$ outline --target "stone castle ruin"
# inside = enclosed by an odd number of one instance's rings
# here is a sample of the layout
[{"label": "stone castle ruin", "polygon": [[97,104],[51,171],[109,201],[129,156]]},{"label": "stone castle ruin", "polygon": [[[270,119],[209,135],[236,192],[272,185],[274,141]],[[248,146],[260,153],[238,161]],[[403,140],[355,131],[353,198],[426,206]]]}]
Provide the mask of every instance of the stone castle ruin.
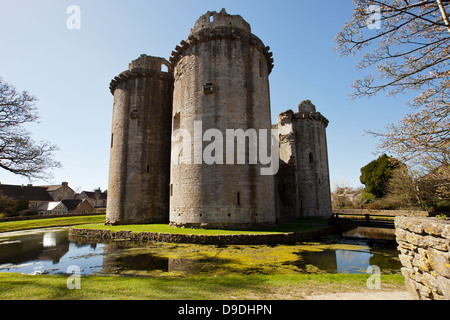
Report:
[{"label": "stone castle ruin", "polygon": [[[110,90],[114,97],[110,157],[108,199],[106,225],[166,223],[179,227],[237,229],[251,229],[270,226],[298,218],[327,218],[331,216],[331,201],[326,136],[327,121],[310,101],[302,101],[296,114],[291,109],[279,115],[277,124],[272,125],[268,77],[274,65],[270,48],[251,32],[250,26],[240,15],[228,15],[224,8],[220,13],[208,12],[198,19],[186,40],[182,41],[171,54],[170,60],[143,55],[130,63],[129,68],[111,81]],[[250,135],[244,140],[223,138],[223,144],[235,151],[244,150],[246,161],[242,164],[236,152],[230,156],[227,151],[216,148],[213,152],[216,161],[210,163],[201,158],[202,151],[219,138],[218,133],[229,133],[232,128],[236,132],[269,132],[266,136],[259,136],[259,141],[272,146],[271,132],[276,129],[280,152],[278,173],[264,176],[261,171],[265,164],[251,161]],[[217,159],[227,159],[226,163]]]}]

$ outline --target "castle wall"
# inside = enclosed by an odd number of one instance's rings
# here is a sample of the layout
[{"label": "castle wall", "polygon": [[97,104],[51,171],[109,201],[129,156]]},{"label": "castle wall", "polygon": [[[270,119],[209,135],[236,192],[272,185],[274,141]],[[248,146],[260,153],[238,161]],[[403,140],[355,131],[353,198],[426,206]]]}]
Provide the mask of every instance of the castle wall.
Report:
[{"label": "castle wall", "polygon": [[[279,115],[277,126],[280,140],[280,170],[276,176],[261,174],[262,164],[257,150],[255,163],[250,161],[249,137],[243,142],[236,138],[231,145],[227,143],[229,131],[241,130],[251,135],[254,129],[258,141],[261,129],[265,129],[268,149],[262,152],[270,155],[271,137],[271,121],[269,79],[273,66],[272,54],[259,38],[252,34],[250,26],[241,16],[227,14],[224,9],[220,13],[208,12],[197,20],[188,38],[175,48],[169,62],[164,59],[144,55],[130,63],[129,69],[112,80],[110,88],[114,96],[107,212],[106,224],[168,223],[180,227],[247,229],[273,225],[278,221],[315,217],[326,218],[331,217],[331,202],[326,135],[327,121],[309,101],[301,102],[298,114],[290,110]],[[238,149],[244,145],[246,155],[244,164],[238,163]],[[234,148],[234,159],[228,157],[229,146]],[[213,155],[212,164],[205,159],[206,154]],[[161,71],[164,65],[168,72]],[[213,133],[208,138],[204,133]]]},{"label": "castle wall", "polygon": [[170,65],[165,59],[143,55],[131,63],[128,71],[123,72],[111,82],[110,89],[114,96],[110,159],[107,213],[106,224],[168,223],[169,191],[171,113],[172,107],[173,77],[170,72],[161,72],[161,65]]},{"label": "castle wall", "polygon": [[[174,66],[174,76],[173,127],[189,131],[194,140],[194,121],[202,121],[202,133],[209,129],[218,129],[223,135],[223,164],[217,163],[210,165],[203,162],[194,164],[194,148],[184,146],[172,147],[170,218],[171,225],[216,228],[245,228],[275,224],[274,177],[260,175],[261,164],[249,164],[248,157],[245,164],[226,164],[225,142],[227,129],[268,129],[269,137],[271,128],[269,86],[268,76],[272,67],[271,55],[261,41],[250,33],[250,27],[240,16],[229,16],[224,10],[219,13],[209,12],[198,20],[187,41],[182,41],[170,58]],[[211,141],[195,141],[204,151]]]}]

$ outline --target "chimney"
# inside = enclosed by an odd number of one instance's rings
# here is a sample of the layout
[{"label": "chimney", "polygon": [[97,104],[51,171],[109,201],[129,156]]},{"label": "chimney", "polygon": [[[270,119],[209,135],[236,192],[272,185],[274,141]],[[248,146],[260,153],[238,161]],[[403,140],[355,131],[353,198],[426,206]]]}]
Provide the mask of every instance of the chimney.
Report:
[{"label": "chimney", "polygon": [[101,198],[101,189],[99,188],[95,190],[95,198],[96,200],[100,200]]},{"label": "chimney", "polygon": [[62,186],[67,187],[68,186],[68,182],[62,182]]}]

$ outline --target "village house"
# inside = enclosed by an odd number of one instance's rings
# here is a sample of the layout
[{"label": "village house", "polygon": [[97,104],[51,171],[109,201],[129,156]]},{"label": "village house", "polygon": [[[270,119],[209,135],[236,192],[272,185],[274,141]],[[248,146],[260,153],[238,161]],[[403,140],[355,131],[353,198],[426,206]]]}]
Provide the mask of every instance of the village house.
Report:
[{"label": "village house", "polygon": [[68,214],[68,209],[61,201],[55,202],[56,201],[52,201],[50,202],[46,202],[40,205],[36,210],[37,211],[39,215],[64,215]]},{"label": "village house", "polygon": [[32,186],[32,184],[24,185],[10,185],[0,184],[0,191],[3,195],[15,200],[22,201],[28,201],[28,206],[30,210],[37,211],[39,215],[50,215],[54,214],[59,215],[95,212],[94,205],[103,205],[103,198],[105,199],[104,206],[106,206],[106,192],[102,194],[99,189],[98,195],[92,191],[92,199],[89,198],[89,194],[83,191],[83,196],[76,194],[74,190],[68,186],[68,182],[63,182],[59,185]]},{"label": "village house", "polygon": [[0,191],[3,195],[15,200],[20,201],[29,201],[29,209],[35,209],[47,202],[53,201],[53,199],[44,187],[40,187],[34,186],[30,184],[26,185],[8,185],[0,183]]},{"label": "village house", "polygon": [[75,199],[66,199],[68,200],[46,202],[40,206],[36,210],[39,215],[56,215],[77,214],[81,214],[94,212],[94,208],[92,206],[87,200]]},{"label": "village house", "polygon": [[76,199],[79,199],[86,200],[91,204],[93,208],[97,210],[102,208],[106,208],[107,202],[107,191],[102,192],[100,188],[99,188],[94,191],[83,191],[80,193],[76,195]]},{"label": "village house", "polygon": [[59,201],[67,199],[75,199],[76,194],[74,190],[68,186],[68,182],[62,182],[62,184],[61,185],[57,185],[39,186],[45,188],[46,188],[46,190],[50,196],[53,200],[54,201]]}]

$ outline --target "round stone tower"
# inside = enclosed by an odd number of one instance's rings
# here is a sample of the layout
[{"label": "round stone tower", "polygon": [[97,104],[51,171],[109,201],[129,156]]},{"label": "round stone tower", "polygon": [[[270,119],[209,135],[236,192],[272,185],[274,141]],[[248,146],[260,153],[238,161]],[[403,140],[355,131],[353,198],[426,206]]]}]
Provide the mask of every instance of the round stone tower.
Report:
[{"label": "round stone tower", "polygon": [[[255,130],[259,135],[259,129],[267,129],[267,142],[270,142],[271,116],[268,77],[273,67],[272,54],[259,38],[252,34],[250,26],[240,15],[228,15],[224,8],[220,13],[208,12],[199,18],[186,41],[182,41],[175,49],[170,59],[174,72],[174,94],[172,123],[174,134],[179,129],[189,134],[173,138],[170,191],[170,223],[176,226],[238,229],[253,228],[275,224],[274,176],[261,176],[261,162],[250,161],[249,138],[241,140],[227,134],[239,130],[250,135],[250,131]],[[238,149],[245,144],[245,164],[238,160]],[[212,151],[208,148],[212,142],[216,145],[223,145],[223,149],[217,148]],[[214,156],[214,161],[204,159],[206,153]],[[191,136],[191,143],[186,143],[187,136]],[[229,151],[234,151],[234,157],[227,155]],[[264,153],[270,155],[270,149]]]},{"label": "round stone tower", "polygon": [[300,217],[313,218],[311,217],[324,218],[331,218],[331,199],[328,160],[326,131],[329,121],[320,113],[316,111],[316,107],[308,99],[300,103],[298,107],[298,112],[295,116],[294,127],[296,146],[298,172],[300,209]]},{"label": "round stone tower", "polygon": [[279,114],[277,125],[280,143],[280,169],[277,175],[278,204],[277,208],[280,221],[302,218],[330,218],[332,213],[327,147],[326,128],[329,122],[322,114],[316,111],[316,107],[308,99],[299,104],[297,114],[290,110]]},{"label": "round stone tower", "polygon": [[170,147],[173,82],[173,77],[169,62],[162,58],[141,55],[138,59],[131,62],[128,71],[123,72],[111,81],[110,89],[114,97],[110,158],[108,196],[106,223],[111,225],[149,223],[168,223],[169,201]]}]

